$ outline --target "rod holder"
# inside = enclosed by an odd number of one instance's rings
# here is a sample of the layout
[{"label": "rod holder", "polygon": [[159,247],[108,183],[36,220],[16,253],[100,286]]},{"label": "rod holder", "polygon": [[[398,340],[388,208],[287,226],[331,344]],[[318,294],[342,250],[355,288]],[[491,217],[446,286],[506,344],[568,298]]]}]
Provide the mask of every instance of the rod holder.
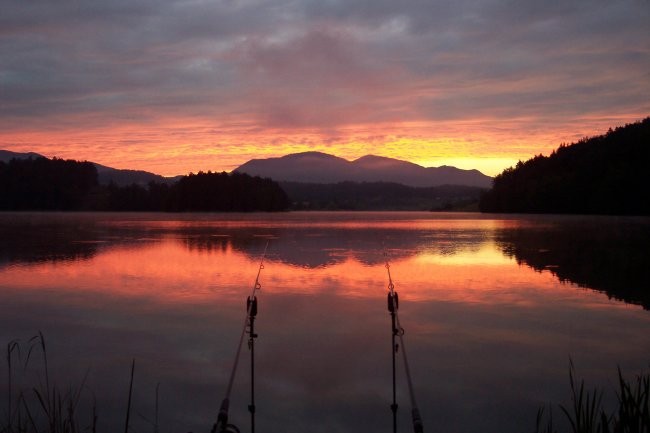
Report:
[{"label": "rod holder", "polygon": [[254,295],[251,299],[250,295],[247,299],[246,303],[246,307],[250,317],[255,317],[257,314],[258,307],[257,306],[257,299]]},{"label": "rod holder", "polygon": [[388,310],[389,312],[393,313],[397,311],[399,307],[399,300],[397,292],[389,292],[387,296],[387,300]]}]

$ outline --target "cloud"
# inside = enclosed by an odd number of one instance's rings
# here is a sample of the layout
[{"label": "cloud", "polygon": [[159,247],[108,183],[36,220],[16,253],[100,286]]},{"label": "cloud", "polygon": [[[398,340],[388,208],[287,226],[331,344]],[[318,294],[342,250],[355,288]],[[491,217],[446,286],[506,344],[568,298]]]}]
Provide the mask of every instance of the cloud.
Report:
[{"label": "cloud", "polygon": [[[349,143],[353,137],[419,136],[426,129],[431,141],[443,138],[434,131],[456,129],[455,125],[490,121],[536,129],[580,124],[581,120],[594,118],[636,120],[650,113],[650,49],[646,22],[650,21],[649,2],[589,0],[537,1],[491,0],[427,1],[352,0],[258,1],[148,0],[135,2],[124,0],[85,1],[1,0],[0,33],[0,126],[0,145],[10,148],[16,137],[54,129],[76,134],[81,130],[124,131],[165,129],[168,123],[190,125],[177,136],[188,137],[211,128],[224,132],[242,124],[249,139],[221,134],[202,139],[200,144],[238,143],[238,147],[261,141],[280,150],[289,143]],[[384,142],[356,144],[379,154]],[[167,146],[164,152],[187,148],[188,140]],[[414,123],[427,126],[417,132],[410,128]],[[113,142],[126,141],[124,136],[108,137]],[[472,140],[480,130],[466,132]],[[525,129],[514,132],[517,136],[525,135]]]},{"label": "cloud", "polygon": [[247,86],[248,93],[243,96],[251,102],[251,108],[264,126],[285,128],[298,127],[321,127],[325,128],[367,122],[375,113],[383,111],[383,107],[377,105],[378,100],[392,87],[395,77],[389,77],[387,71],[393,69],[374,58],[365,55],[365,45],[346,27],[321,25],[316,28],[285,35],[247,40],[233,49],[232,55]]}]

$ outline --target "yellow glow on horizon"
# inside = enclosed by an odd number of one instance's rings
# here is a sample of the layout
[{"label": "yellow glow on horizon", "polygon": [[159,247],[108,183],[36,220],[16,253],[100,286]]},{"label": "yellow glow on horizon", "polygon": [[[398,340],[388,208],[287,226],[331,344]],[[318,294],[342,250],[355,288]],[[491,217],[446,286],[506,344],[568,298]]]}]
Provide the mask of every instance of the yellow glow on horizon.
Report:
[{"label": "yellow glow on horizon", "polygon": [[521,160],[526,160],[538,154],[548,154],[562,143],[574,142],[585,136],[602,134],[610,127],[625,124],[623,120],[607,118],[582,119],[581,130],[571,123],[560,125],[552,130],[541,127],[530,128],[531,119],[516,119],[497,122],[493,119],[480,119],[446,122],[442,124],[431,122],[402,122],[344,126],[330,130],[311,128],[277,129],[260,127],[253,122],[240,119],[227,119],[220,122],[202,119],[158,118],[146,123],[121,123],[113,124],[89,123],[79,126],[85,118],[63,120],[58,126],[40,129],[15,125],[0,132],[0,148],[17,152],[36,152],[48,157],[91,161],[119,169],[145,170],[165,176],[181,175],[201,171],[230,171],[251,159],[277,157],[297,152],[320,151],[351,160],[370,154],[408,161],[427,167],[446,165],[464,169],[476,169],[489,176],[494,176]]},{"label": "yellow glow on horizon", "polygon": [[499,174],[505,169],[516,165],[516,163],[523,158],[511,157],[451,157],[432,160],[420,160],[412,161],[425,167],[429,167],[452,166],[460,169],[469,170],[475,169],[486,175],[494,177]]}]

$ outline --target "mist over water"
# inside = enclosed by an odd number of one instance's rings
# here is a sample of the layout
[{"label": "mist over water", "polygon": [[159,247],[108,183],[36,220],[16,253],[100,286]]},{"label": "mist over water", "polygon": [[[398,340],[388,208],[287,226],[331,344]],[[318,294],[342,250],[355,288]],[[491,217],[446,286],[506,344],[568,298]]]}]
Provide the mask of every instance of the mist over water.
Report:
[{"label": "mist over water", "polygon": [[[19,339],[27,348],[29,337],[44,332],[51,377],[62,387],[79,385],[88,371],[82,402],[88,408],[96,398],[99,432],[123,431],[132,358],[136,360],[131,432],[153,431],[156,387],[159,383],[160,432],[209,431],[216,419],[235,354],[246,306],[266,242],[269,249],[261,275],[255,345],[257,432],[378,432],[391,430],[391,327],[386,305],[387,279],[384,251],[389,257],[416,394],[426,431],[467,432],[532,432],[538,407],[547,403],[569,403],[568,366],[571,357],[579,376],[594,386],[602,386],[613,399],[617,365],[630,376],[650,367],[650,319],[646,271],[649,267],[650,220],[633,218],[480,215],[473,214],[390,213],[183,214],[56,214],[9,213],[0,215],[0,342]],[[231,399],[230,419],[243,431],[249,431],[249,352],[244,348]],[[398,377],[399,431],[411,431],[408,393],[400,359]],[[40,374],[37,357],[24,373],[16,374],[16,383],[26,385]],[[0,372],[0,414],[4,413],[7,386],[6,363]]]}]

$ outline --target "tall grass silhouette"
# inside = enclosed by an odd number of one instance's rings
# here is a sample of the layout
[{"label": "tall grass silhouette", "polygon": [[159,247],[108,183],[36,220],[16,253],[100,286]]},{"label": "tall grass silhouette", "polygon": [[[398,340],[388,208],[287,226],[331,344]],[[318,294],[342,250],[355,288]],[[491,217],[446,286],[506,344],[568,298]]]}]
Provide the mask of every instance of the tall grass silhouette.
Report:
[{"label": "tall grass silhouette", "polygon": [[[571,433],[650,433],[650,373],[643,373],[636,376],[633,380],[629,380],[624,377],[622,371],[618,368],[618,388],[617,392],[618,408],[609,414],[603,407],[602,402],[604,392],[600,389],[586,390],[584,380],[577,381],[575,375],[575,366],[570,361],[569,374],[571,403],[569,407],[558,405],[561,411],[568,421]],[[551,406],[548,411],[543,407],[538,410],[535,433],[561,433],[556,427]]]},{"label": "tall grass silhouette", "polygon": [[[85,414],[87,420],[85,424],[80,421],[81,417],[78,411],[88,372],[84,376],[79,386],[68,386],[64,390],[51,381],[47,355],[46,343],[43,335],[40,331],[39,334],[27,341],[27,347],[23,347],[17,339],[8,343],[6,352],[7,366],[7,408],[4,420],[0,421],[0,433],[75,433],[83,431],[96,433],[96,407],[94,399],[89,414]],[[27,376],[27,372],[35,363],[39,364],[36,371],[38,377],[36,386],[17,382],[13,379],[18,377],[23,378]],[[37,358],[40,351],[40,363]]]}]

